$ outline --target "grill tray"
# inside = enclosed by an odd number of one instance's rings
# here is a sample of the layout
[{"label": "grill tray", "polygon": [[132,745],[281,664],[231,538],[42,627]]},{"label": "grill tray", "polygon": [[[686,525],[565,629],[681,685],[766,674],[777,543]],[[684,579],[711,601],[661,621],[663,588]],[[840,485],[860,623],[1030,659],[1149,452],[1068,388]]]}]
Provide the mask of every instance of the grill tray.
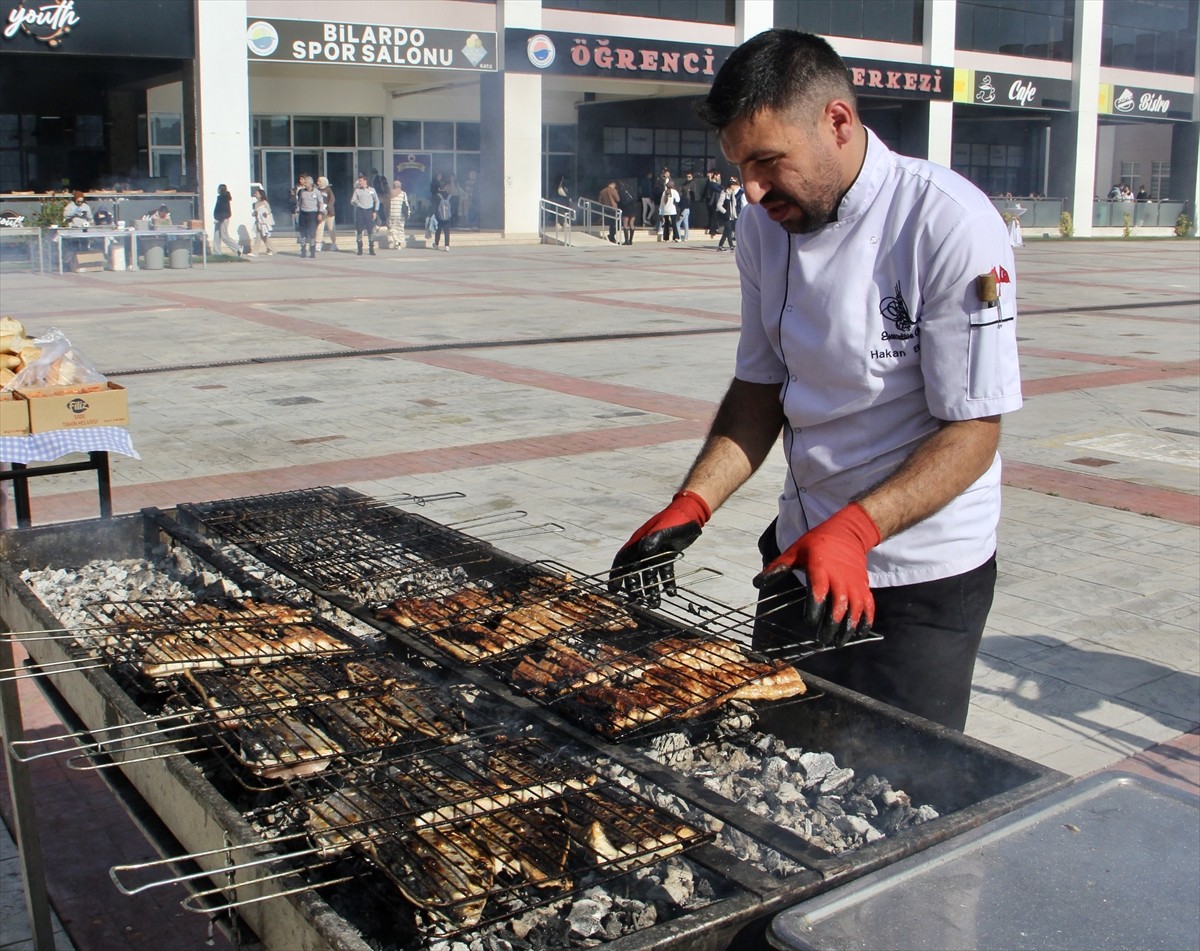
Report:
[{"label": "grill tray", "polygon": [[[635,768],[658,784],[763,841],[777,840],[781,849],[804,863],[806,870],[781,880],[770,878],[710,845],[697,850],[696,857],[731,882],[731,892],[707,907],[610,943],[612,951],[657,948],[717,949],[726,947],[738,932],[759,930],[775,911],[973,827],[1050,791],[1064,779],[1050,770],[810,677],[821,697],[804,705],[801,717],[790,704],[756,704],[766,729],[792,744],[828,750],[859,773],[879,772],[942,812],[941,817],[840,857],[820,853],[776,826],[640,755],[634,747],[614,745],[564,722],[552,711],[530,705],[476,667],[458,670],[465,680],[485,687],[499,702],[541,719],[582,746]],[[166,530],[188,537],[161,514],[148,511],[142,515],[22,530],[0,536],[0,616],[10,628],[53,630],[58,623],[18,577],[21,569],[82,562],[95,557],[137,557]],[[221,851],[228,837],[237,842],[257,841],[255,833],[191,762],[175,758],[122,765],[123,772],[188,852]],[[366,948],[358,929],[337,914],[313,892],[305,891],[245,908],[241,916],[269,947]],[[141,714],[106,671],[70,671],[54,678],[54,685],[90,730],[136,720]],[[418,667],[439,655],[427,645],[388,631]],[[52,640],[29,645],[37,660],[48,664],[65,658],[60,646]],[[331,598],[363,620],[370,615],[348,598]],[[525,564],[492,549],[489,559],[517,566]],[[192,547],[204,551],[204,541],[193,538]],[[273,893],[278,886],[262,886],[263,894]]]}]

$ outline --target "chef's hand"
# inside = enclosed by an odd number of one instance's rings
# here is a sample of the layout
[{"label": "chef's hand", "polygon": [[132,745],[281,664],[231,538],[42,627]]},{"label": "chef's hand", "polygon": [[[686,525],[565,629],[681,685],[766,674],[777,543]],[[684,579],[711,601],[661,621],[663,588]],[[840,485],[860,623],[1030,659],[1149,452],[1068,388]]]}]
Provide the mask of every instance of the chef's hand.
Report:
[{"label": "chef's hand", "polygon": [[676,594],[674,567],[675,556],[693,543],[701,534],[702,527],[712,516],[711,508],[701,496],[687,489],[677,493],[668,507],[641,526],[618,552],[613,563],[608,583],[609,590],[615,593],[623,588],[632,601],[645,601],[650,608],[661,605],[660,589],[669,595]]},{"label": "chef's hand", "polygon": [[806,573],[809,592],[804,621],[822,645],[842,646],[852,632],[860,636],[868,632],[874,619],[874,603],[867,575],[867,552],[881,541],[881,534],[872,519],[858,503],[851,503],[802,536],[776,559],[767,565],[754,580],[755,587],[768,587],[795,569]]}]

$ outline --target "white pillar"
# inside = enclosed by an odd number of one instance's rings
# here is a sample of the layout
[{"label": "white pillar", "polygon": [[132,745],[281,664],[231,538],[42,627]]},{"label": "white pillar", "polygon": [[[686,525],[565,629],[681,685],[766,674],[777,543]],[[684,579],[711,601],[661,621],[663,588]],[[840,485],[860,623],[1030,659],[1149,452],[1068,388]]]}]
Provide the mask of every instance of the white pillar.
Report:
[{"label": "white pillar", "polygon": [[[538,233],[542,148],[542,75],[509,72],[501,60],[503,127],[503,233],[505,237],[518,238],[536,237]],[[541,0],[496,0],[496,26],[501,59],[504,54],[506,28],[540,29],[542,25]]]},{"label": "white pillar", "polygon": [[735,0],[735,43],[739,45],[749,39],[773,27],[774,0]]},{"label": "white pillar", "polygon": [[[952,65],[955,59],[956,3],[945,0],[927,0],[923,8],[923,50],[924,62],[929,65]],[[929,101],[927,156],[931,162],[950,168],[952,159],[953,121],[954,105],[952,101]]]},{"label": "white pillar", "polygon": [[245,37],[247,22],[247,0],[200,0],[196,5],[196,112],[199,172],[198,178],[199,212],[211,239],[213,227],[212,212],[219,184],[226,184],[232,197],[231,235],[237,240],[239,226],[245,226],[253,235],[250,194],[251,168],[248,64]]},{"label": "white pillar", "polygon": [[1099,104],[1099,76],[1104,5],[1086,0],[1074,0],[1074,55],[1072,67],[1072,109],[1076,116],[1075,165],[1072,192],[1069,196],[1075,236],[1082,237],[1092,236],[1092,210],[1096,189],[1096,168]]}]

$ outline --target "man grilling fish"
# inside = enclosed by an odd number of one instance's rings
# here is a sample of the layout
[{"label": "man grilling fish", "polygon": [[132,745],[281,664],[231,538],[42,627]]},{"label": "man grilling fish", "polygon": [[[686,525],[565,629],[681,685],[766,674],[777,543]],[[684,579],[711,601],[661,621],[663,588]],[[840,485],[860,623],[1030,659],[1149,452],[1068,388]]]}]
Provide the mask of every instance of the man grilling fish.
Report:
[{"label": "man grilling fish", "polygon": [[754,646],[776,645],[780,628],[791,638],[837,645],[872,628],[882,639],[814,655],[798,667],[958,730],[965,726],[973,667],[994,592],[996,533],[1000,507],[1000,415],[1021,407],[1013,257],[1003,221],[985,196],[966,180],[941,166],[895,154],[861,123],[846,65],[824,40],[809,34],[773,29],[742,44],[722,67],[699,113],[715,128],[727,159],[739,168],[748,205],[739,221],[737,249],[742,295],[742,325],[734,375],[699,454],[670,505],[639,528],[615,556],[609,586],[655,605],[661,590],[674,594],[673,559],[696,540],[714,511],[758,469],[782,432],[786,471],[777,517],[759,539],[764,569],[753,581],[762,590]]}]

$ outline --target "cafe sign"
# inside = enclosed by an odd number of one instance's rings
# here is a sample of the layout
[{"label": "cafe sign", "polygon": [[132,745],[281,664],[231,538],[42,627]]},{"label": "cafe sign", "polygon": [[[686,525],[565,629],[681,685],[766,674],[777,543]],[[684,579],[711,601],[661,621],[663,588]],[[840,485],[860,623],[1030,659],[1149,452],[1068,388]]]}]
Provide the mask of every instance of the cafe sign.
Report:
[{"label": "cafe sign", "polygon": [[57,0],[57,2],[35,5],[22,2],[10,10],[3,31],[4,39],[12,39],[19,31],[37,41],[46,43],[49,48],[59,47],[72,27],[80,22],[80,17],[75,11],[74,0]]},{"label": "cafe sign", "polygon": [[1120,84],[1102,84],[1100,88],[1100,112],[1106,114],[1150,118],[1192,119],[1193,95],[1186,93],[1127,86]]},{"label": "cafe sign", "polygon": [[988,70],[959,69],[955,71],[954,86],[954,101],[959,103],[989,106],[1066,110],[1070,109],[1072,87],[1068,80],[1000,73]]},{"label": "cafe sign", "polygon": [[734,47],[668,42],[642,38],[508,29],[505,33],[505,70],[509,72],[634,79],[650,79],[709,84]]},{"label": "cafe sign", "polygon": [[496,69],[496,33],[424,28],[415,26],[273,19],[254,19],[247,23],[246,43],[252,58],[275,61],[409,69],[492,71]]}]

